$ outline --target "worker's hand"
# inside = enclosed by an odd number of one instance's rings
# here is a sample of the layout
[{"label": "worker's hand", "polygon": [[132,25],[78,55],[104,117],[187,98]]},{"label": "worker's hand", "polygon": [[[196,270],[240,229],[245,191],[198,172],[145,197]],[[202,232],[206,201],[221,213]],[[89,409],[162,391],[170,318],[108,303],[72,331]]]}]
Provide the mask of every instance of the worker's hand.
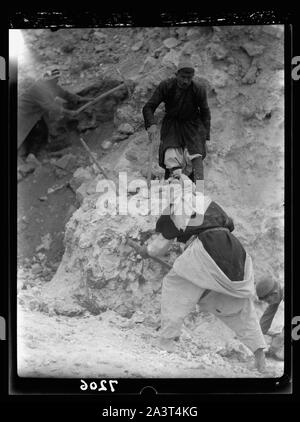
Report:
[{"label": "worker's hand", "polygon": [[263,349],[261,348],[259,349],[258,349],[254,352],[255,360],[255,366],[259,372],[263,373],[266,371],[266,367],[265,354]]},{"label": "worker's hand", "polygon": [[151,135],[155,135],[158,131],[158,126],[155,124],[151,125],[147,130],[148,133],[151,137]]}]

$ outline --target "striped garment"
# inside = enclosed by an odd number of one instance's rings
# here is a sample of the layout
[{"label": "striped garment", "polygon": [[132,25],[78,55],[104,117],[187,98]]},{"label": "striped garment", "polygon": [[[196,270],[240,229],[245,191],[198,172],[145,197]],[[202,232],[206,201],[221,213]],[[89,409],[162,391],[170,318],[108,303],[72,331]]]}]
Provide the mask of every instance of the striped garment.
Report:
[{"label": "striped garment", "polygon": [[60,76],[60,70],[56,68],[55,69],[49,70],[44,73],[43,78],[47,80],[56,79],[54,78],[59,78]]}]

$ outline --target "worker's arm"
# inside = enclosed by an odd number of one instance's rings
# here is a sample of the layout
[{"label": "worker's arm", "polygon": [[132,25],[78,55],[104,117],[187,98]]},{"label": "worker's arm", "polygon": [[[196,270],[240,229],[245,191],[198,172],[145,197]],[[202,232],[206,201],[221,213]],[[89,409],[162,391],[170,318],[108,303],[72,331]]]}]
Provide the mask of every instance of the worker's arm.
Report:
[{"label": "worker's arm", "polygon": [[147,130],[153,125],[155,125],[154,113],[157,107],[164,101],[164,97],[163,93],[164,89],[164,84],[163,82],[159,84],[159,85],[154,92],[152,96],[145,105],[142,110],[144,119],[145,129]]},{"label": "worker's arm", "polygon": [[206,130],[206,140],[210,140],[210,132],[211,118],[211,114],[207,99],[207,94],[206,89],[204,86],[200,85],[198,86],[197,87],[197,92],[196,96],[197,100],[197,104],[200,109],[201,117],[201,119]]},{"label": "worker's arm", "polygon": [[40,84],[34,84],[31,88],[26,97],[28,101],[41,109],[42,113],[47,113],[61,115],[63,114],[71,117],[75,115],[75,111],[66,109],[63,105],[63,101],[56,101],[45,86]]},{"label": "worker's arm", "polygon": [[84,97],[78,96],[80,95],[75,94],[63,89],[62,87],[58,85],[57,88],[57,96],[63,99],[68,102],[75,104],[77,104],[83,101],[88,101],[89,99]]},{"label": "worker's arm", "polygon": [[37,85],[32,87],[30,94],[30,98],[31,102],[36,104],[45,112],[61,114],[64,110],[64,108],[61,102],[54,101],[53,98],[46,89],[42,89]]},{"label": "worker's arm", "polygon": [[43,110],[48,112],[67,116],[71,118],[77,116],[76,111],[67,109],[63,106],[63,102],[55,100],[56,101],[52,101],[46,98],[40,98],[38,102],[40,106]]},{"label": "worker's arm", "polygon": [[168,251],[169,247],[172,242],[172,240],[167,239],[161,234],[160,234],[154,238],[147,246],[147,254],[154,257],[156,256],[160,256],[165,255]]},{"label": "worker's arm", "polygon": [[270,328],[275,315],[278,309],[279,305],[279,303],[274,303],[276,304],[269,305],[262,316],[260,320],[260,324],[263,334],[267,334],[267,333]]}]

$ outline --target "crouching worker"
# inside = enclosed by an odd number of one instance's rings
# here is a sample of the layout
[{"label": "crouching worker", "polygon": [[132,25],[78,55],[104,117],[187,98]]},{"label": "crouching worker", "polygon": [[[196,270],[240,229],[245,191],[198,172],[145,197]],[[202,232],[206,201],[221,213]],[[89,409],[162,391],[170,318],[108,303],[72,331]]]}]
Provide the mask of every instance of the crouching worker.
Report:
[{"label": "crouching worker", "polygon": [[[46,131],[49,145],[48,149],[53,151],[58,150],[70,145],[67,139],[68,130],[63,128],[67,126],[67,122],[75,118],[77,114],[75,110],[68,109],[66,106],[71,105],[76,106],[91,99],[87,97],[83,97],[67,91],[59,85],[60,72],[58,68],[54,68],[45,72],[42,78],[32,82],[25,92],[19,95],[18,100],[18,149],[21,155],[27,155],[29,147],[27,144],[36,128],[37,123]],[[59,131],[57,127],[60,124],[61,128]]]},{"label": "crouching worker", "polygon": [[270,357],[274,358],[278,360],[284,360],[284,328],[282,328],[282,332],[274,333],[270,331],[271,326],[276,313],[277,313],[280,304],[284,299],[284,293],[283,289],[278,282],[270,278],[263,278],[256,286],[256,292],[259,299],[269,304],[268,305],[263,314],[260,320],[260,323],[263,334],[272,336],[272,340],[269,349],[266,354]]},{"label": "crouching worker", "polygon": [[[172,352],[175,348],[174,340],[180,336],[183,320],[199,304],[201,310],[211,312],[235,332],[238,338],[254,353],[256,367],[260,372],[265,372],[265,359],[264,348],[267,347],[254,306],[255,291],[252,261],[240,242],[232,233],[234,229],[233,221],[218,204],[200,192],[196,192],[194,184],[184,175],[180,175],[178,185],[172,182],[175,200],[171,200],[169,205],[158,219],[156,225],[156,230],[159,234],[148,245],[141,248],[141,256],[153,256],[164,255],[173,241],[181,242],[186,244],[184,251],[175,261],[171,270],[163,279],[161,305],[161,326],[159,346]],[[191,183],[193,191],[193,199],[197,198],[198,204],[195,209],[195,204],[182,207],[185,199],[182,190],[182,183]]]}]

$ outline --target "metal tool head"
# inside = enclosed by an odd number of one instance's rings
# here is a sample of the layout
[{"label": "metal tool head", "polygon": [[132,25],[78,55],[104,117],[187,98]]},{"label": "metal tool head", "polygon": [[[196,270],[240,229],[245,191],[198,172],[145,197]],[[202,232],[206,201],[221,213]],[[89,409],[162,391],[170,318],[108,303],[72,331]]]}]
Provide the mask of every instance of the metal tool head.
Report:
[{"label": "metal tool head", "polygon": [[127,89],[128,93],[128,96],[130,99],[133,93],[133,87],[127,82],[130,82],[126,80],[120,71],[117,67],[118,66],[114,66],[115,69],[118,74],[121,78]]}]

